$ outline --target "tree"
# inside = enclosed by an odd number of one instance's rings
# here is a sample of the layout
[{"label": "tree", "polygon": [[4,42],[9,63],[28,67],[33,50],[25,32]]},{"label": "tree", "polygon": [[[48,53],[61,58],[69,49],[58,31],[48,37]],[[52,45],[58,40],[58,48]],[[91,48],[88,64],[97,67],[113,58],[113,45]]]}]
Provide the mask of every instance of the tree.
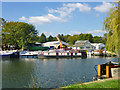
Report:
[{"label": "tree", "polygon": [[72,37],[74,36],[70,36],[67,38],[67,42],[72,45],[74,44],[76,40]]},{"label": "tree", "polygon": [[33,25],[27,23],[21,22],[7,22],[7,23],[3,25],[2,34],[2,43],[4,44],[8,44],[18,46],[18,47],[23,49],[27,48],[28,44],[28,43],[32,43],[36,41],[33,41],[36,39],[38,31],[37,33],[37,31]]},{"label": "tree", "polygon": [[65,41],[64,36],[63,34],[60,35],[59,33],[58,36],[61,41]]},{"label": "tree", "polygon": [[120,57],[120,7],[116,6],[115,7],[110,9],[110,12],[109,12],[107,17],[105,19],[103,23],[103,29],[107,31],[108,33],[106,44],[106,50],[114,52],[118,54],[119,54]]},{"label": "tree", "polygon": [[93,42],[96,43],[102,43],[102,37],[98,36],[94,36],[93,38]]},{"label": "tree", "polygon": [[90,40],[88,41],[93,42],[93,38],[92,34],[86,34],[86,40]]},{"label": "tree", "polygon": [[57,38],[55,37],[53,37],[53,41],[57,41]]},{"label": "tree", "polygon": [[108,33],[105,33],[103,37],[102,38],[102,43],[106,44]]},{"label": "tree", "polygon": [[53,41],[53,37],[51,35],[48,37],[48,41]]},{"label": "tree", "polygon": [[2,44],[7,45],[5,44],[17,45],[16,36],[15,38],[16,34],[15,35],[16,32],[15,28],[17,25],[17,23],[13,22],[8,22],[2,26],[3,30],[2,28]]},{"label": "tree", "polygon": [[37,29],[36,31],[34,26],[30,24],[30,25],[27,23],[22,22],[18,22],[18,23],[15,29],[16,29],[15,37],[18,37],[16,38],[18,45],[19,46],[23,48],[21,49],[27,48],[26,45],[27,47],[28,43],[34,43],[37,37],[37,32],[38,34]]},{"label": "tree", "polygon": [[67,42],[67,40],[70,35],[67,35],[63,36],[65,42]]},{"label": "tree", "polygon": [[0,17],[0,48],[2,45],[2,30],[3,26],[6,22],[3,18]]},{"label": "tree", "polygon": [[81,33],[79,36],[79,40],[84,40],[83,35],[85,34]]},{"label": "tree", "polygon": [[93,42],[93,38],[92,34],[85,34],[81,33],[79,36],[79,40],[90,40],[88,41]]},{"label": "tree", "polygon": [[40,43],[45,43],[47,41],[46,38],[45,34],[43,32],[40,37]]}]

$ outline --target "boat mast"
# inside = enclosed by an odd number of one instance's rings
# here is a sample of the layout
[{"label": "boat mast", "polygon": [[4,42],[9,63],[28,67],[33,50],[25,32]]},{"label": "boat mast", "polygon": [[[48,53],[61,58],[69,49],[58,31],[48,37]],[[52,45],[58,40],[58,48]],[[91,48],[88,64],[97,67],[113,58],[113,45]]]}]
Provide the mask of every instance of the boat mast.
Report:
[{"label": "boat mast", "polygon": [[60,48],[63,48],[64,47],[61,42],[59,38],[58,37],[57,35],[56,37],[59,42],[60,46]]}]

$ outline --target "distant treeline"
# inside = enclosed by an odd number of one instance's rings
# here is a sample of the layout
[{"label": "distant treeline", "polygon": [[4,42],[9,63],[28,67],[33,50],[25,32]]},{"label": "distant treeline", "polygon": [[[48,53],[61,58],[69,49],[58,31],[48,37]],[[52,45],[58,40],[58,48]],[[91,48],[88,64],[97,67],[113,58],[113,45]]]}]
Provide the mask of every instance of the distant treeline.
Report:
[{"label": "distant treeline", "polygon": [[[71,45],[72,45],[78,40],[88,40],[92,43],[104,43],[105,45],[107,38],[107,33],[105,33],[103,37],[99,36],[92,36],[92,34],[84,34],[82,33],[78,35],[72,35],[74,36],[68,35],[58,34],[59,39],[62,41],[69,43]],[[51,34],[47,39],[44,33],[42,33],[41,36],[37,36],[39,37],[39,41],[37,42],[45,43],[43,42],[56,41],[57,40],[56,37],[51,36]]]},{"label": "distant treeline", "polygon": [[[2,18],[1,17],[2,35],[2,45],[5,46],[10,45],[14,45],[18,48],[22,48],[23,49],[27,48],[27,47],[29,43],[33,43],[37,42],[42,43],[53,41],[57,41],[56,37],[51,36],[51,35],[48,37],[47,38],[43,32],[40,37],[38,34],[38,32],[32,24],[30,24],[23,22],[17,22],[9,21],[9,22]],[[71,45],[72,45],[78,40],[88,40],[92,43],[104,43],[105,45],[107,38],[107,34],[103,34],[105,35],[103,37],[99,36],[92,36],[92,34],[82,34],[82,33],[78,35],[72,35],[74,36],[68,35],[58,34],[59,39],[62,41],[69,43]]]}]

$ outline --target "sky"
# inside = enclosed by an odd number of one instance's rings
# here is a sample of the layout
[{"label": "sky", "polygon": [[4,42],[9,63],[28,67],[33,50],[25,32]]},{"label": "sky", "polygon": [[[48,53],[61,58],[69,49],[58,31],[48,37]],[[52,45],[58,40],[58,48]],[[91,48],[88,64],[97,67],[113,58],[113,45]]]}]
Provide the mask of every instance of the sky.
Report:
[{"label": "sky", "polygon": [[103,1],[104,2],[2,2],[2,16],[5,20],[12,21],[16,21],[25,22],[31,24],[32,24],[35,26],[39,33],[40,36],[42,34],[40,33],[45,33],[46,36],[53,35],[51,36],[55,36],[59,34],[63,34],[65,35],[69,34],[71,35],[83,33],[90,33],[94,36],[103,36],[105,32],[102,28],[103,28],[103,22],[109,11],[109,9],[113,7],[112,3]]}]

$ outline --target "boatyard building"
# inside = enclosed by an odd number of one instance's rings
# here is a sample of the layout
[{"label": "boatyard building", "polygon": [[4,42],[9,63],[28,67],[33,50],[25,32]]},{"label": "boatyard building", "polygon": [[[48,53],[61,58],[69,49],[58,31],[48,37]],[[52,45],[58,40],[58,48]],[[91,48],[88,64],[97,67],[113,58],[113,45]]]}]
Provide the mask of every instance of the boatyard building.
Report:
[{"label": "boatyard building", "polygon": [[105,45],[102,43],[91,43],[91,45],[95,46],[96,51],[97,50],[100,50],[105,48]]},{"label": "boatyard building", "polygon": [[[50,42],[47,42],[42,44],[42,46],[52,48],[60,48],[60,44],[59,41],[54,41]],[[68,44],[69,46],[69,44],[63,41],[61,41],[62,45],[66,46],[66,48]]]},{"label": "boatyard building", "polygon": [[95,48],[95,46],[91,45],[91,43],[87,40],[78,40],[78,42],[77,40],[73,46],[73,49],[84,50],[94,50]]}]

